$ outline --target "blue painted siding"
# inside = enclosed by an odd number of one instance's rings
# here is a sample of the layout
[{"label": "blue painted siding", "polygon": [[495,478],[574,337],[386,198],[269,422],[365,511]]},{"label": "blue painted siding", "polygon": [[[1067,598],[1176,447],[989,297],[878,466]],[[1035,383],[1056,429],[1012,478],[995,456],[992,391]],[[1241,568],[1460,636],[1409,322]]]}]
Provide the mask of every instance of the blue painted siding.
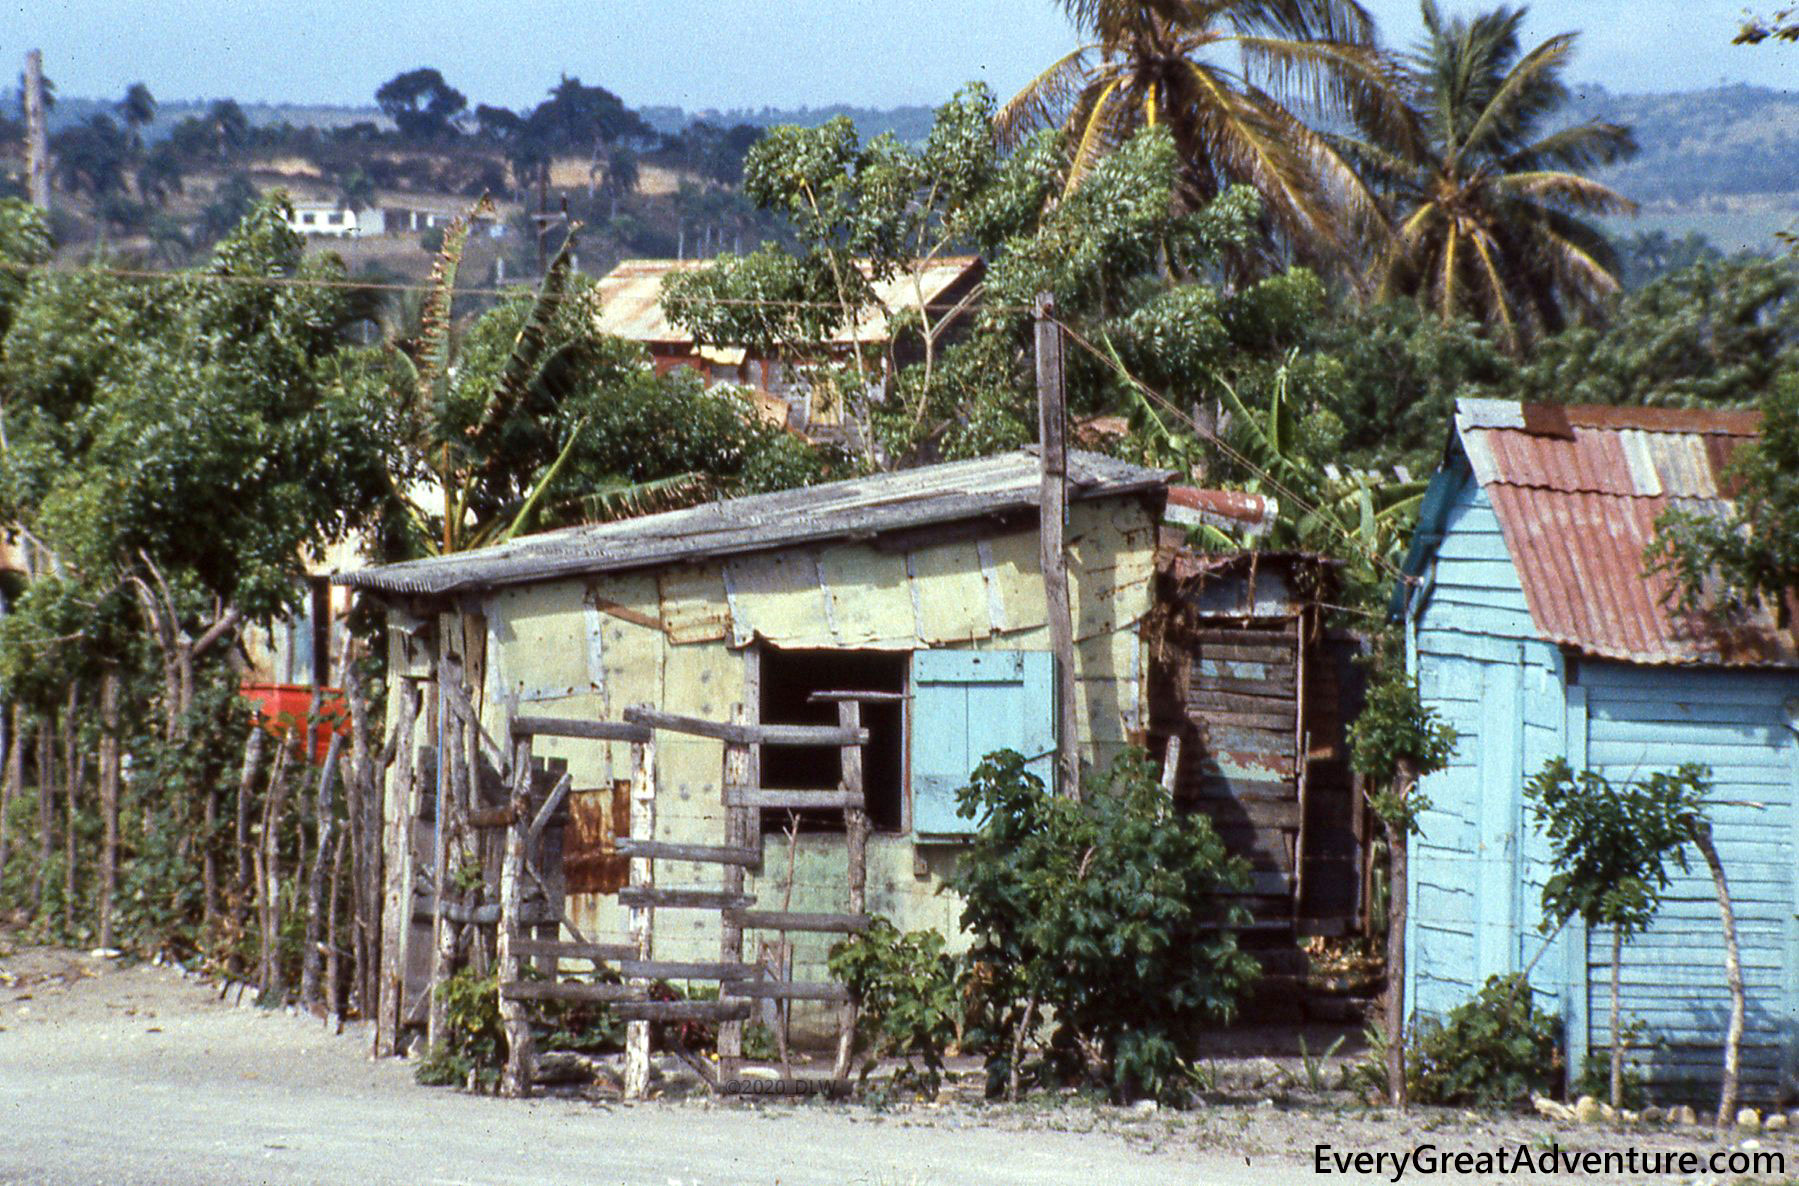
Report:
[{"label": "blue painted siding", "polygon": [[[1713,830],[1731,891],[1749,1000],[1743,1057],[1745,1090],[1765,1098],[1779,1094],[1792,1076],[1795,1010],[1795,850],[1795,739],[1785,720],[1783,701],[1799,692],[1799,675],[1650,667],[1595,662],[1582,664],[1579,675],[1589,701],[1589,762],[1614,782],[1697,760],[1714,770]],[[1709,875],[1695,850],[1687,852],[1690,868],[1676,875],[1653,926],[1625,946],[1621,974],[1624,1018],[1648,1026],[1651,1046],[1639,1056],[1657,1082],[1696,1095],[1709,1094],[1718,1078],[1728,1006],[1721,925]],[[1610,1045],[1610,934],[1596,929],[1588,942],[1590,1040],[1595,1049]]]}]

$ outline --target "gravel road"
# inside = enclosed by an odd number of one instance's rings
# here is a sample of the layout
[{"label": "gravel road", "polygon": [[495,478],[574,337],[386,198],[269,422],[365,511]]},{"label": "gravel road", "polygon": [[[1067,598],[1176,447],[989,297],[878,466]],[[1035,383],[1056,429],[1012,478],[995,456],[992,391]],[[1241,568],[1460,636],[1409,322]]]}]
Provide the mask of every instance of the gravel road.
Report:
[{"label": "gravel road", "polygon": [[[303,1016],[223,1004],[213,988],[166,968],[121,963],[39,948],[0,955],[0,1183],[352,1183],[356,1186],[535,1182],[609,1186],[842,1186],[856,1182],[893,1186],[1118,1186],[1280,1184],[1313,1178],[1312,1146],[1328,1140],[1338,1149],[1404,1148],[1428,1138],[1444,1148],[1480,1148],[1526,1135],[1440,1114],[1402,1123],[1375,1114],[1309,1113],[1265,1106],[1146,1116],[1110,1109],[918,1108],[881,1113],[850,1105],[675,1102],[621,1106],[565,1098],[514,1102],[417,1087],[406,1063],[367,1059],[367,1032],[353,1026],[340,1035]],[[1348,1185],[1393,1180],[1385,1171],[1320,1179]],[[1430,1181],[1450,1183],[1494,1179],[1432,1174]]]}]

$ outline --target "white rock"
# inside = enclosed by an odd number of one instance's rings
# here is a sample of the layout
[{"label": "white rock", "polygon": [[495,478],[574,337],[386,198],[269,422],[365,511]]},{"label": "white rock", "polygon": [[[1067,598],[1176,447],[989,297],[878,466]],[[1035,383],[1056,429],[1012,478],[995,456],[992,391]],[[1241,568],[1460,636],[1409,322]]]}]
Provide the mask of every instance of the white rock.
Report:
[{"label": "white rock", "polygon": [[1574,1109],[1563,1103],[1541,1096],[1534,1096],[1532,1100],[1533,1108],[1541,1115],[1548,1119],[1563,1122],[1572,1122],[1575,1118]]},{"label": "white rock", "polygon": [[1159,1109],[1158,1101],[1151,1099],[1144,1099],[1136,1102],[1133,1106],[1133,1112],[1142,1115],[1154,1115]]},{"label": "white rock", "polygon": [[1774,1112],[1765,1119],[1763,1126],[1764,1130],[1772,1132],[1788,1129],[1790,1122],[1788,1117],[1785,1113]]},{"label": "white rock", "polygon": [[1752,1131],[1759,1131],[1762,1125],[1760,1113],[1756,1109],[1750,1108],[1743,1108],[1736,1114],[1735,1121],[1737,1128]]},{"label": "white rock", "polygon": [[1689,1126],[1698,1124],[1697,1114],[1691,1106],[1683,1104],[1671,1110],[1668,1114],[1669,1123]]},{"label": "white rock", "polygon": [[1598,1101],[1589,1095],[1579,1097],[1574,1107],[1574,1117],[1577,1122],[1584,1125],[1590,1125],[1596,1123],[1601,1117],[1601,1107]]}]

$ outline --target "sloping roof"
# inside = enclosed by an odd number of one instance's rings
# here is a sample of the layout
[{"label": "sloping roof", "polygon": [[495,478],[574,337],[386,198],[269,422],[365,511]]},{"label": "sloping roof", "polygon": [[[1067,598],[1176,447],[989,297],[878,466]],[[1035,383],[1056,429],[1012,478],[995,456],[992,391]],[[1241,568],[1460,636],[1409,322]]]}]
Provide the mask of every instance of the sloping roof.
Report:
[{"label": "sloping roof", "polygon": [[[1034,450],[1022,450],[989,458],[921,467],[774,493],[744,497],[622,521],[552,531],[473,552],[380,566],[332,577],[336,583],[382,592],[433,595],[771,550],[835,539],[855,539],[1033,509],[1039,505],[1039,463]],[[1069,495],[1076,500],[1164,491],[1172,475],[1089,453],[1069,453]]]},{"label": "sloping roof", "polygon": [[[597,324],[601,333],[650,344],[691,345],[692,336],[669,322],[659,306],[665,277],[710,266],[711,260],[632,259],[623,261],[597,283],[602,305]],[[883,343],[889,338],[889,313],[917,305],[920,299],[935,313],[947,310],[938,307],[946,290],[982,263],[977,256],[955,256],[933,259],[914,271],[904,271],[872,285],[878,305],[863,312],[852,333],[846,326],[838,330],[832,344]]]},{"label": "sloping roof", "polygon": [[1646,574],[1642,557],[1660,515],[1671,506],[1723,512],[1730,504],[1723,472],[1735,450],[1758,435],[1760,420],[1756,412],[1524,404],[1492,400],[1459,400],[1455,425],[1460,448],[1494,508],[1535,625],[1542,637],[1589,654],[1644,663],[1787,664],[1799,661],[1792,644],[1766,615],[1725,629],[1669,608],[1674,583],[1665,573]]}]

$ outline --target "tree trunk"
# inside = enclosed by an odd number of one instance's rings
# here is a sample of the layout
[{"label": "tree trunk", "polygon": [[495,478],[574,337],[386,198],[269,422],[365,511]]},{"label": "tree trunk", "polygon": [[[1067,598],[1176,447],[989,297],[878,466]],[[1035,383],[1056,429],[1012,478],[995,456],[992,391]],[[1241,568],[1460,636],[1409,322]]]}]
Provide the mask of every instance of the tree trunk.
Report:
[{"label": "tree trunk", "polygon": [[252,851],[250,824],[255,778],[259,767],[266,736],[259,722],[253,723],[248,734],[235,806],[235,825],[234,834],[235,868],[231,914],[230,944],[233,950],[231,959],[237,970],[242,971],[238,949],[248,924],[252,889]]},{"label": "tree trunk", "polygon": [[1731,1010],[1725,1039],[1723,1077],[1716,1121],[1720,1129],[1734,1123],[1739,1093],[1741,1044],[1745,1023],[1746,997],[1733,904],[1722,865],[1714,843],[1710,823],[1700,818],[1693,826],[1693,841],[1700,851],[1712,876],[1724,934],[1726,971],[1731,997]]},{"label": "tree trunk", "polygon": [[1405,1011],[1404,988],[1406,969],[1405,933],[1407,914],[1408,836],[1403,826],[1387,825],[1386,830],[1389,849],[1389,891],[1387,953],[1387,986],[1385,998],[1386,1064],[1390,1104],[1403,1109],[1407,1104]]},{"label": "tree trunk", "polygon": [[64,835],[65,863],[64,872],[63,927],[66,934],[73,935],[75,918],[74,912],[77,888],[77,838],[79,785],[83,775],[81,756],[77,754],[75,717],[78,701],[78,686],[71,683],[62,723],[65,822]]},{"label": "tree trunk", "polygon": [[281,924],[279,831],[285,807],[286,789],[285,767],[288,754],[288,743],[284,737],[278,747],[271,771],[268,793],[265,799],[260,852],[260,898],[262,906],[262,945],[259,996],[265,1002],[278,1002],[285,993],[284,971],[280,957],[279,942]]},{"label": "tree trunk", "polygon": [[301,1008],[316,1011],[322,1003],[320,990],[321,962],[320,940],[323,927],[325,873],[328,855],[334,851],[335,804],[332,786],[343,737],[333,731],[319,778],[315,798],[315,855],[307,877],[306,935],[302,961]]},{"label": "tree trunk", "polygon": [[119,678],[116,670],[108,669],[102,677],[99,787],[104,832],[100,872],[99,913],[99,945],[103,948],[114,947],[113,908],[117,877],[120,797]]},{"label": "tree trunk", "polygon": [[4,885],[4,876],[10,853],[9,816],[12,804],[21,792],[23,783],[23,750],[26,742],[23,713],[16,703],[9,710],[4,780],[0,784],[0,885]]},{"label": "tree trunk", "polygon": [[47,717],[39,723],[35,777],[37,786],[39,839],[38,860],[32,890],[32,919],[42,919],[50,864],[54,848],[54,796],[55,790],[54,767],[55,734],[53,717]]},{"label": "tree trunk", "polygon": [[1623,1063],[1625,1050],[1621,1028],[1621,958],[1623,942],[1622,929],[1614,924],[1612,931],[1611,946],[1610,1006],[1609,1021],[1611,1040],[1609,1078],[1609,1093],[1611,1106],[1616,1110],[1623,1107]]},{"label": "tree trunk", "polygon": [[376,790],[370,721],[359,666],[360,652],[353,640],[345,646],[343,685],[351,726],[350,754],[344,776],[349,819],[353,998],[362,1017],[372,1017],[375,1005],[381,870],[380,835],[380,797]]},{"label": "tree trunk", "polygon": [[341,958],[342,954],[339,904],[341,899],[349,837],[347,832],[339,832],[334,846],[327,912],[325,963],[326,1001],[330,1015],[340,1026],[346,1010]]}]

